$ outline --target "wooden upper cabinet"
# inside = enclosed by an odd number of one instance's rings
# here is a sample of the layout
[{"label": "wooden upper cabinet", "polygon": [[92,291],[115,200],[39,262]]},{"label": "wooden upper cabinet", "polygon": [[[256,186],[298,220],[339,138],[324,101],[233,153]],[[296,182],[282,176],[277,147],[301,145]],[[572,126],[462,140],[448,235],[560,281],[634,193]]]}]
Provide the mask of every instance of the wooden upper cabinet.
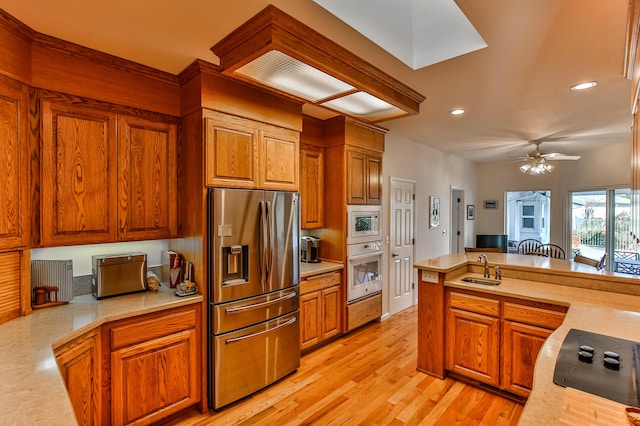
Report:
[{"label": "wooden upper cabinet", "polygon": [[41,191],[40,222],[40,242],[42,246],[100,243],[130,240],[170,238],[177,235],[177,124],[119,114],[89,106],[42,100],[40,117],[42,132],[40,187]]},{"label": "wooden upper cabinet", "polygon": [[112,113],[89,108],[43,101],[41,109],[42,136],[41,157],[42,168],[41,179],[41,245],[78,244],[116,241],[117,230],[117,190],[116,157],[117,150],[116,115]]},{"label": "wooden upper cabinet", "polygon": [[205,130],[205,182],[206,186],[219,187],[298,191],[299,158],[299,132],[215,111],[204,110]]},{"label": "wooden upper cabinet", "polygon": [[251,121],[221,113],[210,111],[205,111],[205,177],[207,186],[235,187],[244,188],[257,188],[257,181],[255,167],[256,162],[258,133]]},{"label": "wooden upper cabinet", "polygon": [[367,152],[363,150],[359,150],[347,149],[346,153],[347,157],[347,196],[348,204],[368,204],[379,205],[381,202],[382,190],[382,155],[374,152]]},{"label": "wooden upper cabinet", "polygon": [[300,228],[307,229],[321,228],[323,225],[323,219],[324,211],[323,207],[324,187],[324,154],[322,149],[313,147],[303,146],[300,150],[300,203],[301,215]]},{"label": "wooden upper cabinet", "polygon": [[14,248],[23,246],[27,243],[28,235],[28,215],[30,210],[27,205],[28,199],[28,163],[28,142],[27,137],[28,125],[28,95],[27,86],[0,76],[0,139],[2,143],[0,155],[0,200],[0,249]]},{"label": "wooden upper cabinet", "polygon": [[280,190],[297,191],[299,187],[298,185],[299,173],[299,132],[272,126],[265,126],[259,133],[259,161],[258,163],[259,175],[258,187],[270,190]]},{"label": "wooden upper cabinet", "polygon": [[169,238],[177,235],[177,126],[171,123],[155,122],[140,118],[120,115],[118,123],[119,130],[118,149],[119,238],[124,240]]}]

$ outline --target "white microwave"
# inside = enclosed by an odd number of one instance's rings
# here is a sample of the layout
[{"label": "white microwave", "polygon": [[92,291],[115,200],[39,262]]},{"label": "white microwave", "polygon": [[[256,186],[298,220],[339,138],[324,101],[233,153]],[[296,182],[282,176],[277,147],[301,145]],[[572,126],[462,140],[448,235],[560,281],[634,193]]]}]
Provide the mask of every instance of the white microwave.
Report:
[{"label": "white microwave", "polygon": [[381,206],[359,205],[347,205],[347,220],[348,224],[347,235],[347,244],[351,244],[381,240]]}]

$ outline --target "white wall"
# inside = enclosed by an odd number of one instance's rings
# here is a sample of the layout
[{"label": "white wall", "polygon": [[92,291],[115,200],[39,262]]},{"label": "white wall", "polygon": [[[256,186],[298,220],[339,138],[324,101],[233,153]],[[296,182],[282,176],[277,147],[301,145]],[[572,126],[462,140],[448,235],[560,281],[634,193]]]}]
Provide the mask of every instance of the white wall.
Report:
[{"label": "white wall", "polygon": [[60,260],[72,259],[73,263],[73,276],[92,275],[92,262],[91,258],[93,255],[112,254],[134,251],[140,251],[147,254],[147,263],[148,267],[161,265],[161,251],[167,250],[168,244],[168,240],[153,240],[149,241],[145,241],[87,245],[34,249],[31,250],[31,260],[41,259]]},{"label": "white wall", "polygon": [[[458,157],[414,142],[389,132],[385,139],[385,150],[383,160],[383,228],[384,236],[389,236],[389,200],[390,178],[394,177],[414,180],[416,184],[416,198],[415,207],[416,229],[415,262],[449,253],[450,239],[451,200],[450,198],[452,186],[458,189],[464,190],[465,204],[476,204],[476,164]],[[429,229],[429,196],[440,196],[440,226],[434,229]],[[474,228],[475,222],[464,219],[465,246],[473,244],[475,232]],[[383,317],[389,314],[388,291],[383,291]],[[384,260],[384,274],[388,278],[389,260],[388,254]],[[463,214],[466,218],[466,208]]]},{"label": "white wall", "polygon": [[[550,174],[541,176],[532,176],[521,173],[518,168],[519,162],[506,162],[482,163],[477,165],[477,183],[476,230],[478,234],[504,234],[506,220],[505,216],[504,195],[506,191],[535,190],[551,190],[551,223],[550,242],[565,247],[569,224],[565,220],[564,213],[568,196],[568,191],[585,189],[611,187],[630,187],[630,163],[631,146],[630,142],[626,142],[582,152],[582,158],[577,161],[557,161],[553,163],[557,168]],[[493,210],[483,209],[483,200],[498,200],[498,209]]]}]

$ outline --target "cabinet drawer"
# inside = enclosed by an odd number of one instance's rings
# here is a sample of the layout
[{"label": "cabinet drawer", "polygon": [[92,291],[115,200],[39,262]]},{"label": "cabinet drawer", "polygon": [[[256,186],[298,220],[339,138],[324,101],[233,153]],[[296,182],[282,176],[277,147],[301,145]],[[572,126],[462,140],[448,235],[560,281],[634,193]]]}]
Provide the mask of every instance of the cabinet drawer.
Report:
[{"label": "cabinet drawer", "polygon": [[380,318],[382,314],[382,298],[381,293],[378,294],[347,305],[347,329],[350,331],[366,323]]},{"label": "cabinet drawer", "polygon": [[301,294],[305,294],[311,292],[320,290],[329,287],[341,284],[340,272],[331,272],[329,273],[308,277],[302,279],[300,287],[301,287]]},{"label": "cabinet drawer", "polygon": [[547,309],[531,306],[527,306],[509,302],[504,302],[504,317],[506,320],[510,320],[532,325],[540,326],[550,329],[556,329],[562,324],[566,312]]},{"label": "cabinet drawer", "polygon": [[127,320],[110,328],[110,342],[112,350],[143,342],[196,327],[197,319],[197,313],[195,307],[191,308],[166,314],[144,316],[140,319]]},{"label": "cabinet drawer", "polygon": [[457,308],[463,310],[496,317],[500,315],[500,301],[473,295],[466,294],[455,292],[450,292],[449,299],[449,303],[450,307]]}]

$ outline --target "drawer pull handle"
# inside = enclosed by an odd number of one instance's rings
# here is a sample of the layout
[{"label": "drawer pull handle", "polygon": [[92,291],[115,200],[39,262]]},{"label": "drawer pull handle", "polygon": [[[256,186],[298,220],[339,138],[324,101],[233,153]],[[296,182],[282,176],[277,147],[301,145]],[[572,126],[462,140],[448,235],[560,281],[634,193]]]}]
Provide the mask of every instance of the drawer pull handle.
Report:
[{"label": "drawer pull handle", "polygon": [[296,296],[296,292],[290,292],[290,293],[275,299],[259,303],[237,307],[233,307],[225,309],[225,314],[232,314],[260,308],[278,303],[285,300],[290,299]]},{"label": "drawer pull handle", "polygon": [[248,339],[259,336],[263,334],[272,332],[280,328],[285,327],[292,324],[296,322],[296,317],[292,317],[292,318],[285,322],[273,328],[250,334],[238,337],[226,339],[225,343],[229,344]]}]

